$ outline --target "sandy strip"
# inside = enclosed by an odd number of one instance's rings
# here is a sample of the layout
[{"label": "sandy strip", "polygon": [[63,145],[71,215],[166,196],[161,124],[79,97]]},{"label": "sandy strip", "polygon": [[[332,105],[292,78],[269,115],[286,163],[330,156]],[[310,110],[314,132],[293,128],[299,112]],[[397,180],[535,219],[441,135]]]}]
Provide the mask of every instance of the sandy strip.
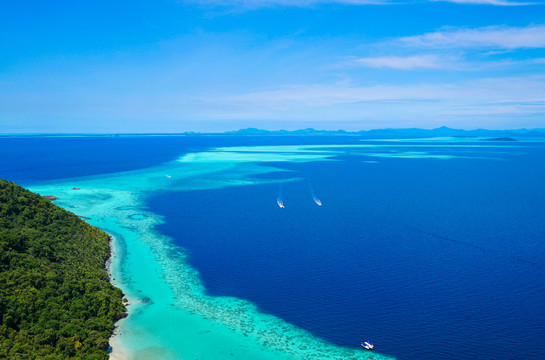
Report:
[{"label": "sandy strip", "polygon": [[[110,238],[110,245],[111,255],[106,263],[106,267],[110,277],[110,281],[115,287],[122,288],[116,280],[120,275],[120,260],[121,252],[116,247],[117,239],[111,234],[109,234]],[[123,346],[120,337],[118,335],[120,331],[120,326],[124,319],[121,319],[116,322],[115,328],[109,340],[111,351],[109,355],[109,360],[128,360],[129,358],[126,351]],[[124,296],[130,301],[126,305],[128,313],[129,310],[129,306],[132,302],[129,296],[124,293]]]},{"label": "sandy strip", "polygon": [[112,349],[112,351],[109,355],[109,359],[112,360],[128,360],[128,357],[126,353],[124,348],[123,348],[120,340],[114,333],[110,339],[110,345]]}]

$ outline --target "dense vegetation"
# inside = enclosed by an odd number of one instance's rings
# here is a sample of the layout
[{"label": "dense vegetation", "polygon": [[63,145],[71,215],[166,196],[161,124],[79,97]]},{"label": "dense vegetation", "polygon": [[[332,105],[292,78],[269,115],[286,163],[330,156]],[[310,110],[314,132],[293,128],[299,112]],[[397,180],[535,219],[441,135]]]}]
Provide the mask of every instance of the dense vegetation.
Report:
[{"label": "dense vegetation", "polygon": [[110,284],[104,264],[110,254],[107,234],[99,229],[90,226],[73,214],[53,204],[49,201],[12,183],[0,179],[0,359],[107,359],[108,340],[114,328],[114,322],[124,310],[121,291]]}]

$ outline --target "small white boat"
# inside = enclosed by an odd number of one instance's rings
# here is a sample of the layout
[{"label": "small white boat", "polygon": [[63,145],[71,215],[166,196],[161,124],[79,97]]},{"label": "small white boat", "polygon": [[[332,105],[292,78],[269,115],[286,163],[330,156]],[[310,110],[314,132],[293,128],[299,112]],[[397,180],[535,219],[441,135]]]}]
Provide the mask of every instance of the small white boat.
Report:
[{"label": "small white boat", "polygon": [[372,350],[374,349],[374,345],[372,343],[365,341],[366,342],[362,342],[361,345],[364,349],[368,350]]}]

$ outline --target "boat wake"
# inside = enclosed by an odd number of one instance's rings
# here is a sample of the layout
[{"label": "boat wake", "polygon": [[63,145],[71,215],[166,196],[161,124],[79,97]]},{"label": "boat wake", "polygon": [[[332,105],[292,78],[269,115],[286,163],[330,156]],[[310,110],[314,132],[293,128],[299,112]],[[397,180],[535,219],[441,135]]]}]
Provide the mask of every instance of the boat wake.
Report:
[{"label": "boat wake", "polygon": [[279,189],[277,199],[277,203],[280,208],[285,208],[283,201],[283,190],[282,183],[279,184]]},{"label": "boat wake", "polygon": [[322,206],[322,202],[321,201],[317,196],[315,193],[309,179],[308,184],[309,190],[312,198],[315,203],[319,206]]}]

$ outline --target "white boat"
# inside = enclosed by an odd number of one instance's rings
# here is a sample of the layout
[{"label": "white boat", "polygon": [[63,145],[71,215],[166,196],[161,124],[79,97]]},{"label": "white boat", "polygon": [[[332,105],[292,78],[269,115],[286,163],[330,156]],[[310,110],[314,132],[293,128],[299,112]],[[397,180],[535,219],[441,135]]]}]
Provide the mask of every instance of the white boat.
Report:
[{"label": "white boat", "polygon": [[374,349],[374,345],[372,343],[365,341],[366,342],[362,342],[361,345],[364,349],[368,350],[372,350]]}]

